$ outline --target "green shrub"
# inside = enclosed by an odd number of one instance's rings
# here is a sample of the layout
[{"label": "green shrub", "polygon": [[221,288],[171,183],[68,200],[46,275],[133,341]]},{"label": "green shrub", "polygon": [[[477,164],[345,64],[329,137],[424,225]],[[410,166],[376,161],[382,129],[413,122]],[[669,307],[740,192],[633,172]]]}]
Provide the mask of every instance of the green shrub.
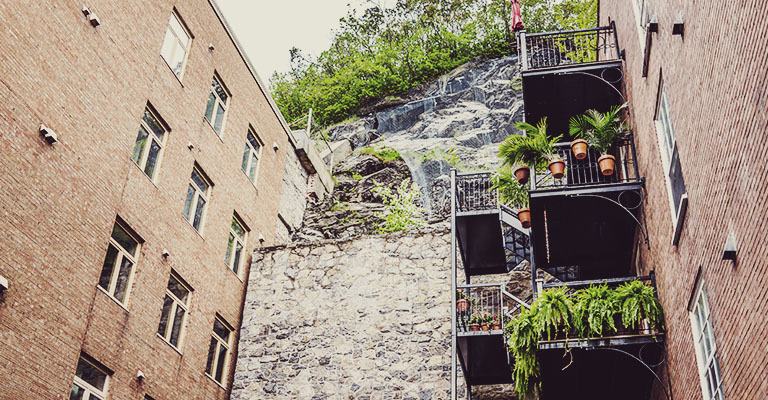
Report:
[{"label": "green shrub", "polygon": [[381,162],[390,162],[399,160],[403,160],[401,156],[397,150],[382,144],[377,144],[379,145],[368,146],[358,150],[358,153],[371,155],[378,158]]},{"label": "green shrub", "polygon": [[383,220],[379,226],[379,233],[388,233],[407,230],[413,227],[422,226],[424,222],[417,218],[424,213],[424,209],[420,207],[415,203],[419,195],[419,186],[409,180],[411,179],[406,179],[400,184],[395,193],[388,187],[376,182],[373,190],[376,195],[381,196],[386,207],[384,213],[379,217]]}]

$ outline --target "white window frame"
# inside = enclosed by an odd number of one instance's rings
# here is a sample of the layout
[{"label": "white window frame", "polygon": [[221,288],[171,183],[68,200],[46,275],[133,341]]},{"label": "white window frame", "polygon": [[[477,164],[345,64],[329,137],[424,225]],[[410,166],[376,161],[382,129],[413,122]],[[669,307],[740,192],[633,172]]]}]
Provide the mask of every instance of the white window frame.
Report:
[{"label": "white window frame", "polygon": [[[115,220],[113,227],[113,231],[115,225],[119,226],[132,239],[136,242],[135,256],[131,254],[118,243],[113,237],[111,231],[108,243],[116,248],[118,252],[113,265],[113,269],[111,273],[108,288],[103,287],[97,282],[97,287],[106,293],[112,299],[125,308],[126,308],[130,298],[134,278],[141,246],[141,241],[131,231],[125,224]],[[122,301],[116,298],[114,294],[117,286],[117,282],[123,258],[126,258],[133,263],[126,283],[125,294]],[[106,250],[109,251],[109,245]]]},{"label": "white window frame", "polygon": [[[220,323],[229,330],[228,340],[225,340],[217,335],[213,329],[211,337],[217,341],[217,344],[214,350],[214,354],[210,369],[205,372],[207,376],[222,386],[225,385],[226,377],[226,372],[230,362],[231,354],[231,344],[234,331],[229,324],[217,315],[215,318]],[[226,349],[224,364],[222,368],[222,374],[221,381],[216,380],[215,375],[216,371],[218,368],[219,359],[218,355],[222,347]]]},{"label": "white window frame", "polygon": [[[217,135],[222,136],[224,131],[228,113],[228,108],[231,98],[231,93],[223,83],[222,79],[218,75],[217,73],[214,73],[211,86],[209,93],[209,99],[206,103],[206,108],[205,119],[217,134]],[[213,81],[217,82],[227,95],[226,101],[222,100],[218,93],[214,89]],[[224,111],[221,117],[220,129],[217,131],[215,127],[216,126],[217,118],[216,118],[218,106],[222,107]],[[211,114],[210,119],[207,113],[207,108],[210,101],[210,95],[213,94],[214,100],[213,106],[211,109]]]},{"label": "white window frame", "polygon": [[[175,8],[174,8],[169,19],[167,29],[163,41],[163,47],[161,47],[161,57],[166,63],[177,78],[181,81],[185,71],[191,48],[194,37],[180,16]],[[172,34],[176,42],[175,44],[184,51],[184,55],[180,70],[178,74],[163,53],[163,48],[169,33]],[[172,20],[175,18],[182,30],[185,35],[186,33],[188,45],[185,47],[179,37],[179,33],[172,29]]]},{"label": "white window frame", "polygon": [[[264,146],[263,142],[253,129],[250,126],[247,132],[245,147],[241,165],[241,169],[252,183],[255,185],[257,181],[261,164],[261,157]],[[257,165],[256,166],[253,176],[250,176],[249,171],[251,170],[253,159],[252,155],[255,155]],[[252,136],[259,145],[258,151],[254,149],[248,136]]]},{"label": "white window frame", "polygon": [[648,22],[649,15],[648,10],[648,4],[650,0],[631,0],[636,20],[636,24],[637,30],[640,46],[640,53],[644,53],[646,44],[646,33]]},{"label": "white window frame", "polygon": [[[132,156],[132,159],[137,166],[148,176],[151,181],[156,182],[158,176],[164,153],[166,141],[169,133],[169,129],[155,111],[150,106],[146,106],[144,113],[148,112],[151,116],[163,130],[163,138],[158,138],[154,131],[148,125],[144,120],[143,113],[140,121],[140,125],[148,135],[147,140],[142,150],[138,163]],[[156,142],[160,148],[153,171],[153,177],[146,173],[146,166],[151,147],[152,142]],[[136,142],[138,142],[139,138],[138,136]],[[136,145],[134,144],[134,150]]]},{"label": "white window frame", "polygon": [[78,377],[76,371],[73,380],[73,384],[84,390],[83,400],[91,400],[96,399],[101,400],[105,400],[108,392],[110,378],[110,374],[101,367],[81,356],[78,360],[78,364],[82,360],[103,373],[104,373],[105,377],[104,390],[99,390]]},{"label": "white window frame", "polygon": [[[187,221],[198,233],[202,235],[204,229],[208,207],[210,202],[212,187],[212,183],[196,164],[193,168],[193,173],[197,172],[197,173],[208,185],[207,191],[205,191],[196,184],[190,174],[190,183],[188,187],[192,187],[194,191],[192,200],[187,214],[182,213],[184,217]],[[199,228],[195,228],[194,221],[195,212],[200,198],[202,198],[205,202],[203,210],[201,214]],[[186,196],[185,198],[185,205],[186,203]]]},{"label": "white window frame", "polygon": [[[171,277],[174,279],[187,291],[187,300],[185,302],[180,299],[166,286],[166,296],[172,299],[172,303],[166,323],[165,331],[162,335],[158,332],[159,336],[175,349],[180,352],[182,347],[186,329],[185,328],[189,313],[189,306],[192,294],[192,290],[188,285],[175,271],[171,271],[169,279],[169,284]],[[180,325],[179,335],[177,345],[174,345],[171,341],[171,336],[176,316],[176,312],[179,307],[183,309],[184,311]]]},{"label": "white window frame", "polygon": [[[239,277],[242,270],[242,266],[246,257],[246,246],[248,234],[248,230],[246,226],[236,214],[234,214],[230,226],[229,237],[233,238],[231,249],[230,246],[230,242],[228,237],[227,246],[227,251],[225,254],[225,262],[228,268]],[[234,252],[238,243],[241,245],[241,255],[235,266],[235,261]],[[241,229],[243,233],[242,239],[238,235],[232,227],[232,224],[237,224]],[[226,259],[228,255],[230,259]]]},{"label": "white window frame", "polygon": [[[692,335],[694,344],[703,400],[724,400],[722,374],[719,365],[719,360],[717,356],[717,350],[711,317],[711,312],[708,303],[704,282],[702,280],[696,289],[692,304],[689,310],[689,315],[691,322]],[[711,350],[707,355],[705,341],[709,341]],[[712,371],[714,376],[709,376]]]},{"label": "white window frame", "polygon": [[660,81],[659,85],[656,109],[656,114],[654,120],[659,148],[667,190],[671,216],[673,224],[673,244],[676,245],[679,239],[682,228],[683,220],[687,208],[688,198],[687,193],[682,194],[679,205],[675,205],[672,183],[670,179],[670,170],[672,166],[672,157],[677,148],[677,144],[675,132],[665,86],[662,75]]}]

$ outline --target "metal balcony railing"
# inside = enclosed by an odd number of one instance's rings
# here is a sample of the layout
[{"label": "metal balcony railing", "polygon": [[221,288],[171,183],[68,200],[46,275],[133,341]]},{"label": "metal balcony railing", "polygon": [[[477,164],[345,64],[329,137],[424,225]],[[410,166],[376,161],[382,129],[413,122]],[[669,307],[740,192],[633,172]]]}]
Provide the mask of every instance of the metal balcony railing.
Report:
[{"label": "metal balcony railing", "polygon": [[519,53],[523,71],[602,61],[620,60],[620,55],[614,22],[609,26],[587,29],[527,34],[521,31],[519,38],[520,42]]},{"label": "metal balcony railing", "polygon": [[556,145],[557,155],[565,161],[565,175],[559,179],[555,179],[548,168],[538,168],[535,172],[535,179],[531,189],[535,190],[550,189],[633,182],[641,182],[637,165],[636,152],[632,133],[618,141],[610,153],[615,159],[614,174],[606,176],[602,174],[598,161],[601,155],[592,148],[588,148],[587,157],[581,160],[576,159],[570,148],[570,143],[560,143]]},{"label": "metal balcony railing", "polygon": [[[517,313],[521,308],[529,306],[526,302],[514,296],[507,291],[504,283],[497,284],[470,284],[457,286],[457,299],[465,298],[466,302],[458,300],[455,307],[457,326],[457,332],[464,332],[492,330],[498,331],[503,329],[513,315]],[[481,323],[473,327],[472,318],[479,319],[485,318],[489,320],[485,326]]]},{"label": "metal balcony railing", "polygon": [[455,195],[456,207],[457,212],[466,212],[492,210],[497,208],[498,204],[496,191],[490,191],[491,184],[490,179],[490,173],[486,172],[479,173],[457,174],[456,179]]}]

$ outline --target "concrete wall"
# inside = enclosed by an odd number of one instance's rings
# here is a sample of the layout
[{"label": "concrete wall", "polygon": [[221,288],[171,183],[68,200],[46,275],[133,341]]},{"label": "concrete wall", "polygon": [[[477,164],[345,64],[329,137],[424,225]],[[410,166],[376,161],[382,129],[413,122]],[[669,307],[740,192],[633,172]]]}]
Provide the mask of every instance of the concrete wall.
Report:
[{"label": "concrete wall", "polygon": [[291,234],[301,227],[304,215],[307,205],[308,193],[310,190],[308,183],[309,174],[302,166],[297,156],[294,151],[290,151],[286,155],[280,202],[278,209],[278,220],[275,229],[275,243],[286,243],[290,242]]},{"label": "concrete wall", "polygon": [[[621,47],[626,49],[625,79],[641,174],[646,177],[647,199],[645,204],[651,248],[639,247],[644,272],[656,268],[658,287],[666,318],[666,339],[673,396],[676,400],[701,399],[701,394],[693,340],[687,307],[699,267],[707,291],[726,399],[764,399],[768,391],[768,290],[768,253],[765,218],[768,213],[768,175],[763,165],[768,159],[765,148],[768,125],[768,72],[765,55],[768,50],[768,22],[763,1],[717,2],[649,1],[649,15],[658,15],[659,32],[652,34],[648,77],[641,77],[643,59],[632,0],[600,1],[600,19],[602,26],[615,19]],[[679,245],[672,245],[673,223],[654,119],[660,77],[662,71],[689,201]],[[721,254],[730,233],[735,235],[738,248],[737,262],[721,260]],[[685,23],[685,36],[672,35],[672,25],[679,11]]]}]

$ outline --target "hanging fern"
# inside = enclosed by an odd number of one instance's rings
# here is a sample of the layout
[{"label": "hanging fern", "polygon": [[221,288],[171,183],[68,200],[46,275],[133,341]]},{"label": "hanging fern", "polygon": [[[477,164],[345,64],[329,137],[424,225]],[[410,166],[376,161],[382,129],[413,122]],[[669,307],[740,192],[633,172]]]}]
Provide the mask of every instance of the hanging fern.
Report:
[{"label": "hanging fern", "polygon": [[591,285],[574,293],[575,300],[575,325],[580,337],[590,337],[601,336],[605,333],[615,333],[616,329],[614,317],[619,312],[616,299],[613,290],[609,289],[607,285]]},{"label": "hanging fern", "polygon": [[514,319],[507,325],[506,330],[510,333],[508,346],[513,355],[515,360],[514,369],[515,391],[520,395],[532,393],[535,379],[538,377],[539,369],[539,365],[536,353],[538,346],[538,342],[541,335],[537,328],[536,317],[538,311],[535,304],[531,309],[523,309],[518,317]]},{"label": "hanging fern", "polygon": [[537,300],[537,311],[536,319],[537,329],[542,333],[546,333],[547,340],[551,340],[561,331],[567,334],[570,330],[573,319],[573,312],[574,306],[573,302],[568,295],[568,287],[562,287],[555,289],[543,290]]},{"label": "hanging fern", "polygon": [[663,316],[661,306],[655,294],[654,288],[639,281],[631,281],[623,284],[615,290],[615,298],[621,314],[623,325],[635,330],[642,319],[647,319],[650,326],[654,329],[664,328],[662,327]]}]

